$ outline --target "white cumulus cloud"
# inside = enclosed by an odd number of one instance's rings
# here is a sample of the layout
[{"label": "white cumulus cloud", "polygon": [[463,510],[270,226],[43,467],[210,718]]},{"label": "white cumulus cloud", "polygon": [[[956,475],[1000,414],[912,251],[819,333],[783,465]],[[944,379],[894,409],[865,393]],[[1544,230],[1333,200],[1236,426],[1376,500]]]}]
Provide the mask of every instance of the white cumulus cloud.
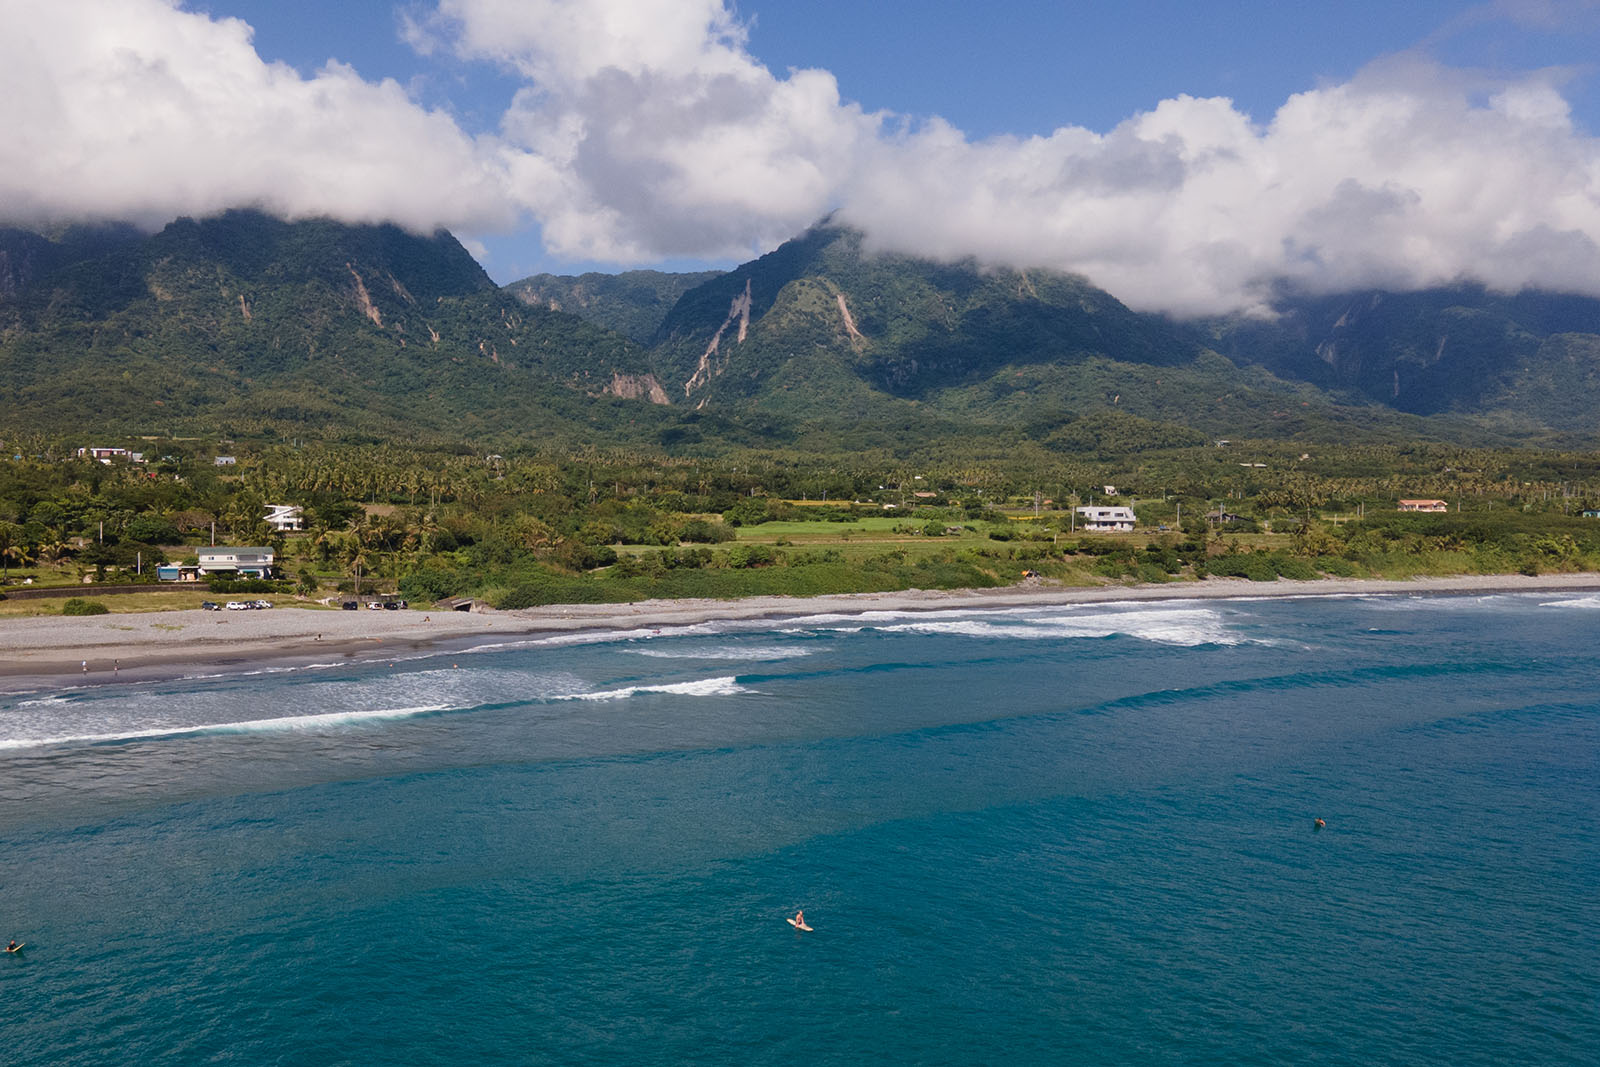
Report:
[{"label": "white cumulus cloud", "polygon": [[542,222],[547,246],[563,256],[634,263],[665,256],[725,257],[774,243],[832,209],[885,250],[1081,272],[1136,307],[1188,314],[1261,308],[1283,280],[1317,291],[1363,286],[1420,287],[1470,278],[1504,289],[1541,286],[1600,294],[1600,142],[1575,128],[1553,71],[1497,80],[1447,69],[1413,55],[1377,63],[1352,81],[1299,93],[1261,123],[1223,99],[1169,98],[1104,133],[1067,125],[1047,137],[972,139],[938,118],[917,123],[864,111],[842,98],[831,74],[807,69],[775,75],[747,53],[744,30],[722,0],[443,0],[416,39],[517,71],[528,83],[504,119],[514,195]]},{"label": "white cumulus cloud", "polygon": [[462,57],[495,61],[528,79],[503,119],[514,194],[542,223],[545,245],[559,256],[636,263],[663,256],[744,257],[754,248],[769,248],[830,211],[877,134],[880,119],[841,99],[836,80],[824,70],[798,70],[778,78],[745,51],[745,31],[720,0],[444,0],[430,19],[413,26],[412,39],[420,48],[451,47]]},{"label": "white cumulus cloud", "polygon": [[[1351,80],[1295,94],[1272,115],[1248,116],[1227,99],[1164,99],[1106,132],[1066,125],[1046,136],[973,139],[944,121],[863,111],[824,70],[771,71],[749,52],[746,27],[726,0],[436,0],[407,26],[414,47],[498,66],[521,82],[495,134],[470,137],[447,115],[420,107],[401,87],[332,62],[309,78],[258,57],[245,23],[185,10],[177,0],[0,0],[0,222],[117,218],[153,223],[250,205],[292,218],[321,214],[481,236],[535,220],[548,250],[565,258],[638,265],[665,258],[741,259],[772,247],[829,212],[863,229],[876,249],[1080,272],[1135,307],[1187,314],[1263,308],[1283,282],[1321,291],[1371,286],[1414,288],[1470,278],[1504,290],[1535,286],[1600,295],[1600,141],[1573,123],[1558,70],[1488,77],[1408,55],[1378,62]],[[1592,0],[1497,0],[1472,16],[1544,23],[1593,15]]]},{"label": "white cumulus cloud", "polygon": [[232,207],[255,206],[288,218],[330,215],[353,221],[393,221],[424,232],[441,225],[469,228],[511,224],[517,213],[504,196],[503,165],[493,148],[466,137],[449,117],[417,107],[395,82],[367,83],[351,68],[332,62],[307,80],[285,65],[262,62],[244,22],[185,11],[169,0],[0,0],[0,213],[6,222],[35,224],[78,219],[116,219],[159,225],[181,214],[204,215]]}]

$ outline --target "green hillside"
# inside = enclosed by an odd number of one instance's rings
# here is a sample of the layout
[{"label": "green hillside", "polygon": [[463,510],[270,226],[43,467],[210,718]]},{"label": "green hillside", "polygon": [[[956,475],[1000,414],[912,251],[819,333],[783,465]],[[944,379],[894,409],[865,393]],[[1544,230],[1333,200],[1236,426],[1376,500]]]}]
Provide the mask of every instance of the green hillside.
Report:
[{"label": "green hillside", "polygon": [[1329,382],[1321,386],[1217,355],[1205,330],[1133,311],[1081,278],[1050,271],[987,270],[974,263],[941,264],[907,257],[864,255],[859,232],[823,224],[771,253],[686,293],[663,322],[652,356],[657,376],[676,400],[720,411],[762,410],[802,419],[873,420],[910,408],[931,417],[1045,439],[1074,419],[1103,412],[1214,436],[1346,438],[1354,425],[1379,439],[1481,434],[1495,440],[1497,431],[1445,420],[1431,426]]},{"label": "green hillside", "polygon": [[721,272],[668,273],[650,270],[635,270],[615,274],[587,273],[577,276],[540,274],[509,284],[506,289],[525,303],[555,311],[565,311],[643,344],[650,344],[663,320],[684,293],[719,276]]},{"label": "green hillside", "polygon": [[1476,289],[1287,300],[1279,318],[1182,323],[1134,311],[1080,277],[866,253],[859,232],[827,223],[728,273],[539,276],[500,290],[452,236],[313,220],[290,223],[239,210],[143,235],[124,227],[77,228],[46,235],[0,230],[0,377],[6,429],[61,433],[92,425],[108,433],[215,434],[260,438],[632,447],[703,456],[745,447],[808,453],[1003,455],[1024,444],[1056,454],[1138,452],[1229,438],[1376,444],[1429,440],[1496,447],[1510,443],[1589,447],[1600,393],[1600,301],[1532,293],[1509,298]]},{"label": "green hillside", "polygon": [[182,429],[271,435],[465,438],[484,433],[588,433],[590,424],[609,421],[607,393],[634,392],[648,370],[642,349],[572,316],[520,304],[502,293],[449,233],[418,237],[391,226],[348,226],[323,220],[283,223],[249,211],[202,221],[179,220],[153,236],[84,250],[56,243],[20,242],[35,266],[0,304],[0,352],[10,424],[24,428],[57,429],[88,424],[131,432]]},{"label": "green hillside", "polygon": [[1593,412],[1600,401],[1600,364],[1595,360],[1600,338],[1600,301],[1584,297],[1532,291],[1511,295],[1466,285],[1411,293],[1368,292],[1317,297],[1285,297],[1277,321],[1233,319],[1204,324],[1217,348],[1234,359],[1327,388],[1348,390],[1395,409],[1425,415],[1456,413],[1526,430],[1593,433]]}]

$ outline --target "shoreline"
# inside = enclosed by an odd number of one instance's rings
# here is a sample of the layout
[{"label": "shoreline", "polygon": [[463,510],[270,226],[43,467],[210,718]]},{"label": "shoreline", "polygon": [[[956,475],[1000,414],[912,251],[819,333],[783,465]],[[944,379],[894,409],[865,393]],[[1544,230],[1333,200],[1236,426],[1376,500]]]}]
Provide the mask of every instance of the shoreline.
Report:
[{"label": "shoreline", "polygon": [[1600,591],[1600,573],[1538,576],[1496,575],[1384,580],[1334,579],[1262,583],[1241,579],[1209,579],[1203,582],[1067,587],[1038,583],[983,590],[912,590],[803,597],[768,596],[729,600],[661,600],[607,604],[555,605],[518,611],[459,612],[415,610],[399,612],[349,612],[284,608],[238,614],[194,610],[80,617],[33,617],[0,621],[0,693],[166,679],[199,672],[237,673],[266,668],[343,662],[358,663],[554,634],[662,629],[714,622],[775,621],[813,616],[951,610],[994,610],[1118,602],[1369,595],[1474,595]]}]

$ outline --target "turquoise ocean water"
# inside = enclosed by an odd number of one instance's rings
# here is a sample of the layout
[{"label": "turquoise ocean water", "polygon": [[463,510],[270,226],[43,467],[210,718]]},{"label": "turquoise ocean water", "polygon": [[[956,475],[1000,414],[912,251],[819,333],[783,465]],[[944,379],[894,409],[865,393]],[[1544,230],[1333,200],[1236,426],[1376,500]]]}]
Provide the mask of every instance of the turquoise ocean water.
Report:
[{"label": "turquoise ocean water", "polygon": [[[1549,595],[1162,602],[1011,611],[823,616],[766,624],[543,639],[406,660],[0,696],[0,935],[29,943],[21,956],[0,957],[1,1061],[10,1064],[866,1064],[1596,1064],[1600,1051],[1600,596]],[[815,931],[799,934],[783,921],[801,907]]]}]

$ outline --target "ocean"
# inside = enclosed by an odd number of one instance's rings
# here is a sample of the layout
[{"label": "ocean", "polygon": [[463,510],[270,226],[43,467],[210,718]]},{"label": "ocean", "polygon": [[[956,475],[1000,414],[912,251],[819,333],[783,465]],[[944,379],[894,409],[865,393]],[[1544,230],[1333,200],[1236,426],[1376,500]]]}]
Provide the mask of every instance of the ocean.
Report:
[{"label": "ocean", "polygon": [[[1600,1054],[1600,596],[1544,595],[1274,598],[843,616],[538,638],[382,661],[0,696],[0,936],[27,944],[0,962],[5,1064],[174,1064],[1596,1064]],[[803,908],[811,933],[784,922]]]}]

